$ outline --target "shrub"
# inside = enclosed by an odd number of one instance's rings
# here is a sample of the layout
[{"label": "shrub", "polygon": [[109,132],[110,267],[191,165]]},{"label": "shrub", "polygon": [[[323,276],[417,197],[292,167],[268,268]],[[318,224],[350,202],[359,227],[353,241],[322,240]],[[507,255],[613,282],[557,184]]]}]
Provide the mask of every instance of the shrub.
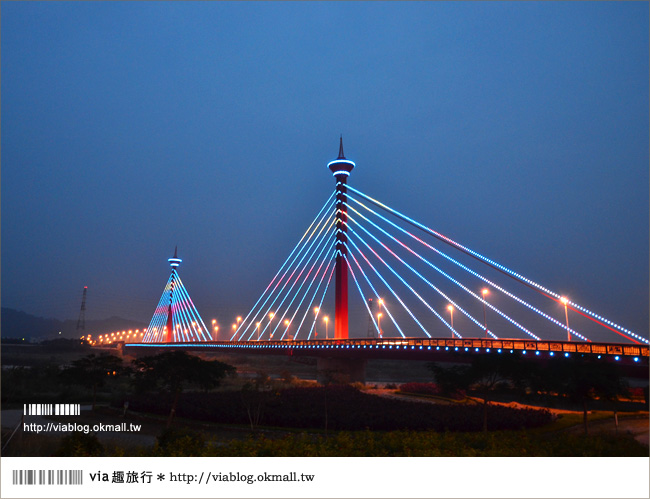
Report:
[{"label": "shrub", "polygon": [[[266,392],[257,424],[267,426],[320,429],[325,427],[325,420],[329,430],[396,430],[477,431],[482,430],[483,408],[479,405],[422,404],[418,402],[390,399],[362,392],[346,385],[332,385],[325,387],[296,387],[278,391]],[[250,425],[250,404],[240,391],[206,393],[185,393],[180,396],[177,413],[179,417],[218,423]],[[541,426],[551,421],[551,413],[545,410],[519,409],[502,406],[491,406],[489,410],[490,430],[515,429]],[[156,397],[139,398],[130,402],[130,410],[166,414],[170,403],[171,394],[161,394]]]},{"label": "shrub", "polygon": [[59,449],[55,452],[54,456],[67,457],[79,457],[102,456],[105,450],[95,434],[87,434],[83,432],[73,432],[62,439]]},{"label": "shrub", "polygon": [[175,429],[165,429],[157,438],[157,449],[165,456],[175,457],[178,456],[202,456],[206,443],[203,436],[194,432],[182,431]]}]

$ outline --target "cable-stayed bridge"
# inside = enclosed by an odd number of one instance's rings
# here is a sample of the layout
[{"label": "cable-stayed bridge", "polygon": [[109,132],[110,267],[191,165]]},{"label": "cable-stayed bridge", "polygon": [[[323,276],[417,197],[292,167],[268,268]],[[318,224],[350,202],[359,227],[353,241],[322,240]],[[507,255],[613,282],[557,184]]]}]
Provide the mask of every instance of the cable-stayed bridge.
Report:
[{"label": "cable-stayed bridge", "polygon": [[205,349],[315,356],[334,359],[365,359],[375,357],[435,359],[450,353],[519,354],[541,359],[576,356],[648,366],[648,339],[574,301],[452,239],[346,183],[355,164],[344,156],[342,138],[338,158],[327,165],[335,178],[335,188],[269,284],[248,312],[226,334],[204,325],[176,271],[180,258],[169,259],[173,271],[142,343],[128,343],[124,347],[141,351],[159,347],[199,350]]}]

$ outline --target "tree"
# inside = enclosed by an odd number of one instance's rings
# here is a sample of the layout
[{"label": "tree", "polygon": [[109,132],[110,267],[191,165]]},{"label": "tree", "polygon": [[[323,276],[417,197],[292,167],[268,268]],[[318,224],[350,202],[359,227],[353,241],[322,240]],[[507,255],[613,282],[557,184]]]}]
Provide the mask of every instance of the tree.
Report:
[{"label": "tree", "polygon": [[180,394],[190,384],[206,391],[219,385],[222,379],[229,375],[233,375],[237,371],[234,367],[219,361],[206,361],[182,351],[169,351],[157,355],[144,357],[133,361],[135,372],[135,384],[149,390],[162,389],[170,392],[174,397],[167,424],[169,428],[175,414]]},{"label": "tree", "polygon": [[460,390],[467,390],[472,389],[479,393],[483,401],[483,430],[487,432],[487,421],[488,407],[492,392],[503,385],[511,386],[519,383],[521,378],[522,364],[518,358],[511,355],[505,356],[490,354],[473,356],[471,365],[467,366],[456,365],[446,368],[434,363],[429,364],[437,383],[445,394],[451,394]]},{"label": "tree", "polygon": [[491,399],[491,395],[493,391],[503,386],[510,386],[514,384],[513,380],[518,379],[516,375],[520,370],[518,357],[510,355],[478,355],[473,358],[468,376],[471,382],[471,387],[478,392],[483,400],[483,430],[487,433],[487,419],[488,405]]},{"label": "tree", "polygon": [[103,387],[107,381],[116,376],[120,376],[124,371],[121,358],[108,354],[99,355],[91,354],[72,362],[72,365],[61,372],[61,376],[70,382],[92,388],[93,394],[92,410],[95,411],[97,388]]},{"label": "tree", "polygon": [[258,426],[262,418],[267,401],[270,397],[269,390],[272,386],[271,378],[264,370],[258,370],[252,383],[248,382],[243,386],[241,392],[242,402],[246,410],[252,432]]},{"label": "tree", "polygon": [[627,385],[624,381],[617,365],[609,363],[576,357],[568,359],[560,358],[548,364],[547,375],[540,388],[558,393],[573,402],[580,403],[583,409],[583,422],[585,434],[588,434],[588,401],[598,399],[614,401],[621,395],[627,394]]},{"label": "tree", "polygon": [[453,365],[447,368],[435,363],[431,363],[427,365],[433,373],[436,383],[443,395],[448,396],[452,396],[459,391],[468,389],[472,382],[470,375],[470,365]]}]

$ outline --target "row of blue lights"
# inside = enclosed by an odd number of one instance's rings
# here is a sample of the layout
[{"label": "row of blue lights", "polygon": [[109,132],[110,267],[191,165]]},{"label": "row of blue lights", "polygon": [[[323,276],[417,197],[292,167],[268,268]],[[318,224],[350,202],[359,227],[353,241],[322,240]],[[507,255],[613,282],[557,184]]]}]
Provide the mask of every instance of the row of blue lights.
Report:
[{"label": "row of blue lights", "polygon": [[[150,347],[195,347],[218,348],[286,348],[315,349],[346,348],[373,349],[373,348],[392,349],[394,345],[292,345],[292,343],[271,345],[265,344],[260,344],[248,345],[235,343],[217,344],[198,344],[194,343],[178,344],[143,344],[139,343],[135,344],[125,344],[125,347],[141,346]],[[491,348],[484,348],[485,353],[491,353]],[[639,362],[640,358],[636,355],[633,362]],[[570,352],[564,352],[564,357],[570,357]],[[474,347],[474,352],[480,352],[481,348]],[[554,357],[556,353],[551,351],[548,356]],[[620,356],[615,354],[614,359],[620,361]],[[469,352],[470,347],[464,347],[464,352]],[[497,349],[498,354],[504,353],[502,349]],[[416,349],[416,345],[410,345],[411,350]],[[456,352],[462,347],[452,347]],[[535,353],[538,357],[542,352],[538,350]],[[403,345],[395,345],[396,349],[400,349]],[[423,350],[424,346],[419,344],[418,349]],[[523,350],[521,354],[526,355],[528,350]],[[434,349],[438,351],[442,348],[438,346]],[[446,346],[444,350],[449,351],[450,347]],[[404,345],[404,349],[408,350],[408,345]],[[431,350],[432,346],[427,346],[427,350]],[[514,353],[514,349],[510,349],[509,353]],[[603,355],[598,355],[597,358],[601,359]]]}]

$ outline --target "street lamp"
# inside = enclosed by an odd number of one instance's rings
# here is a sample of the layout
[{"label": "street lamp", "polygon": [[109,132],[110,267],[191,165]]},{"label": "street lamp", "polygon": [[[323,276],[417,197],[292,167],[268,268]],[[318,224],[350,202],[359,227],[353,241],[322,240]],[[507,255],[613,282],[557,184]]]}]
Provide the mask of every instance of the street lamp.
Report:
[{"label": "street lamp", "polygon": [[260,330],[261,322],[257,322],[256,324],[257,332],[257,341],[259,341],[260,335]]},{"label": "street lamp", "polygon": [[319,307],[314,307],[315,318],[314,321],[315,336],[317,337],[317,330],[316,326],[318,315],[320,310]]},{"label": "street lamp", "polygon": [[485,296],[489,294],[489,290],[487,288],[483,288],[482,291],[484,310],[484,322],[486,338],[488,338],[488,331],[486,319],[486,303]]},{"label": "street lamp", "polygon": [[284,324],[286,326],[285,331],[285,335],[289,340],[289,333],[288,335],[289,329],[290,321],[289,319],[285,319]]},{"label": "street lamp", "polygon": [[568,340],[570,343],[571,339],[569,326],[568,317],[568,309],[567,305],[569,300],[565,297],[561,297],[560,300],[564,305],[565,311],[566,324],[567,328],[567,334]]},{"label": "street lamp", "polygon": [[381,328],[380,323],[381,316],[383,315],[381,312],[377,314],[378,323],[379,337],[381,338],[383,337]]},{"label": "street lamp", "polygon": [[453,325],[453,314],[454,308],[452,305],[448,305],[447,309],[450,311],[451,317],[452,339],[454,337],[454,333],[453,330],[454,326]]},{"label": "street lamp", "polygon": [[234,337],[236,342],[237,340],[236,336],[237,324],[233,323],[232,326],[233,331],[235,332],[235,336]]},{"label": "street lamp", "polygon": [[329,319],[328,316],[325,316],[324,319],[324,321],[326,325],[326,339],[328,339],[328,323]]},{"label": "street lamp", "polygon": [[269,318],[269,326],[268,324],[270,336],[269,337],[269,342],[272,337],[271,330],[271,324],[272,320],[274,317],[274,312],[270,312],[268,316]]}]

